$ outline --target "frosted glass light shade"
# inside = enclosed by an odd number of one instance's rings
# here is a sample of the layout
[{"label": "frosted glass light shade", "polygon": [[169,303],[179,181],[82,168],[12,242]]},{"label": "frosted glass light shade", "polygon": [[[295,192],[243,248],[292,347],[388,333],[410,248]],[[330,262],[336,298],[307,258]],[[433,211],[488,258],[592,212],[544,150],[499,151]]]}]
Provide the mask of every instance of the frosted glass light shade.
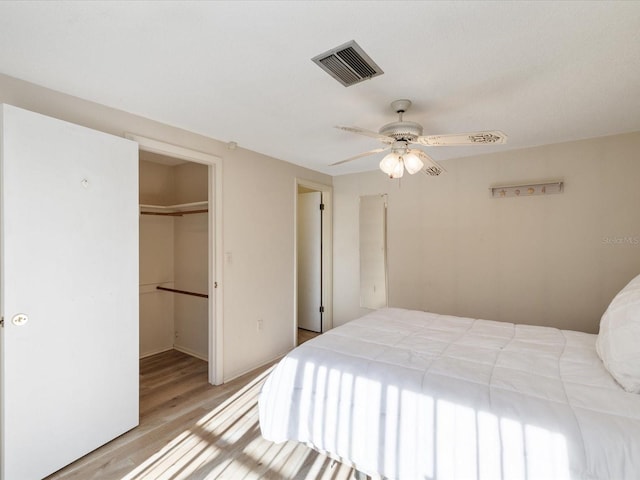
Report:
[{"label": "frosted glass light shade", "polygon": [[412,153],[408,153],[403,156],[403,160],[404,166],[408,173],[412,175],[418,172],[423,168],[424,164],[420,158],[416,155]]},{"label": "frosted glass light shade", "polygon": [[383,158],[380,163],[379,166],[382,171],[388,175],[392,176],[395,170],[400,163],[400,156],[394,153],[390,153]]},{"label": "frosted glass light shade", "polygon": [[404,163],[401,157],[397,163],[396,166],[393,171],[390,175],[390,177],[394,179],[396,178],[400,178],[403,176],[404,170]]}]

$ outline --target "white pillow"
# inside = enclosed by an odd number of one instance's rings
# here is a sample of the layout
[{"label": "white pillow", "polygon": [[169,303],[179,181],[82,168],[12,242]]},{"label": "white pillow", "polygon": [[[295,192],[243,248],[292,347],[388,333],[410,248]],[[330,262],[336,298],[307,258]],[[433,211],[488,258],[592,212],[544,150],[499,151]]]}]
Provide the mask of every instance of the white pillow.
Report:
[{"label": "white pillow", "polygon": [[612,301],[601,318],[599,334],[596,343],[596,349],[606,368],[621,386],[628,392],[640,393],[640,274],[621,290]]}]

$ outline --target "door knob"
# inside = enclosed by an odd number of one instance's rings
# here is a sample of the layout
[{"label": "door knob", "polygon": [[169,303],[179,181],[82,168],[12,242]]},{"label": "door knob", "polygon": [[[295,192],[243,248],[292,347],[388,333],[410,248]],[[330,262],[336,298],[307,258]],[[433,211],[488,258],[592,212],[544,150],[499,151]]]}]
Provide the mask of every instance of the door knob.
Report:
[{"label": "door knob", "polygon": [[27,323],[29,317],[25,314],[20,313],[15,315],[12,318],[12,323],[17,326],[21,326]]}]

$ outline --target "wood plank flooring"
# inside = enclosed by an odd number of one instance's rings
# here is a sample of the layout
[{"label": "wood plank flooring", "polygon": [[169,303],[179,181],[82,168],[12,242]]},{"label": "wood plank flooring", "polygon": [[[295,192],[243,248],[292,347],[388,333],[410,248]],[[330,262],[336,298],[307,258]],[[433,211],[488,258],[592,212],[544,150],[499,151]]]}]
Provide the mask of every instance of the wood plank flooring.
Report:
[{"label": "wood plank flooring", "polygon": [[297,334],[298,345],[299,345],[321,334],[319,333],[318,333],[303,329],[299,328]]},{"label": "wood plank flooring", "polygon": [[277,445],[262,438],[259,431],[257,399],[261,387],[272,366],[263,367],[221,386],[214,387],[207,383],[207,366],[205,362],[176,351],[170,351],[140,360],[140,425],[132,430],[52,475],[48,479],[164,480],[193,479],[321,479],[344,480],[353,478],[353,469],[319,454],[306,446],[290,442]]}]

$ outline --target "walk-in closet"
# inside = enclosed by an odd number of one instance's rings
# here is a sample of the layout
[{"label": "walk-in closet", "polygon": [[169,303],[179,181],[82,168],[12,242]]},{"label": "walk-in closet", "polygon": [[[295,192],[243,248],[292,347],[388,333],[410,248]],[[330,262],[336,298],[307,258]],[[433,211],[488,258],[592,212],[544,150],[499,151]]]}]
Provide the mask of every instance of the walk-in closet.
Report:
[{"label": "walk-in closet", "polygon": [[174,349],[204,360],[208,359],[208,263],[209,228],[208,221],[208,166],[140,150],[139,177],[140,223],[139,227],[140,289],[140,358]]}]

